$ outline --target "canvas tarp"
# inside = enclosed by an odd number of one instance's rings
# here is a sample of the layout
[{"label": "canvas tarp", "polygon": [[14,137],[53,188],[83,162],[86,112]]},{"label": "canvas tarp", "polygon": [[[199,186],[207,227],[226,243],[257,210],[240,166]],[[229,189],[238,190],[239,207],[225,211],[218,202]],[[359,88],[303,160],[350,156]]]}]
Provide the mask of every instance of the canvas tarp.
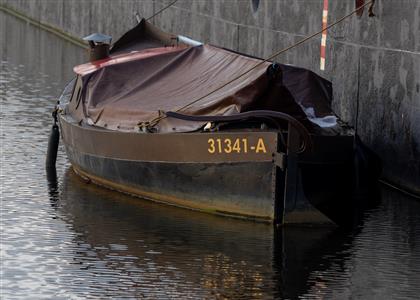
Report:
[{"label": "canvas tarp", "polygon": [[[84,89],[83,95],[86,117],[97,126],[115,130],[138,130],[137,124],[152,121],[167,111],[177,111],[183,108],[180,112],[192,115],[231,115],[252,110],[272,110],[284,112],[307,124],[308,118],[321,118],[333,115],[330,108],[331,98],[331,84],[310,71],[285,65],[280,66],[281,74],[272,77],[267,70],[271,63],[265,62],[250,72],[219,90],[215,90],[230,80],[242,74],[258,64],[261,60],[209,45],[190,47],[184,45],[161,47],[165,42],[164,38],[159,43],[159,35],[151,35],[145,30],[140,30],[144,23],[126,34],[113,48],[120,56],[133,51],[149,51],[154,55],[146,55],[133,60],[111,63],[92,72],[82,75]],[[164,118],[156,126],[158,133],[195,131],[205,124]],[[208,94],[210,94],[197,102],[195,101]],[[153,49],[143,50],[152,47]]]}]

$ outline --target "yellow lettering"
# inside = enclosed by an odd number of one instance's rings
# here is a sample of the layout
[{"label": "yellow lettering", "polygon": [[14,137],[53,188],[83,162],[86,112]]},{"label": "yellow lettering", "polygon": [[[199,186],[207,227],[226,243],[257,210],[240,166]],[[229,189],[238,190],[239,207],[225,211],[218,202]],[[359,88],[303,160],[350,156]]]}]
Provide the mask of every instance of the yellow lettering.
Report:
[{"label": "yellow lettering", "polygon": [[241,152],[240,142],[240,139],[237,138],[235,141],[234,145],[233,146],[233,151],[237,151],[235,152],[239,153]]},{"label": "yellow lettering", "polygon": [[243,152],[246,153],[247,153],[248,145],[248,140],[245,138],[242,139],[243,145]]},{"label": "yellow lettering", "polygon": [[225,146],[224,151],[226,153],[231,153],[232,151],[232,143],[230,139],[225,139],[224,142]]},{"label": "yellow lettering", "polygon": [[218,153],[222,153],[222,144],[221,139],[217,138],[219,139],[216,139],[218,147]]},{"label": "yellow lettering", "polygon": [[264,142],[262,138],[259,138],[258,141],[256,148],[256,153],[259,153],[261,151],[264,153],[266,153],[266,150]]},{"label": "yellow lettering", "polygon": [[[213,154],[217,153],[222,154],[220,153],[225,153],[229,154],[233,152],[240,153],[248,153],[248,138],[236,138],[235,140],[228,138],[223,139],[217,138],[218,139],[210,138],[208,141],[208,153]],[[250,147],[251,152],[255,151],[255,153],[267,153],[266,145],[263,138],[258,138],[257,144]]]},{"label": "yellow lettering", "polygon": [[208,151],[210,154],[214,154],[216,150],[215,146],[215,142],[214,139],[208,139],[208,142],[209,146]]}]

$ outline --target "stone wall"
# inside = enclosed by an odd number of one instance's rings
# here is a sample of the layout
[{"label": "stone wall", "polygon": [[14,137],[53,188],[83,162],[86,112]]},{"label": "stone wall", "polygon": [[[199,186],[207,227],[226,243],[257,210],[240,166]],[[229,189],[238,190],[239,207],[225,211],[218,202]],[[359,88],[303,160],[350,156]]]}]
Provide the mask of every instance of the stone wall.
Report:
[{"label": "stone wall", "polygon": [[[378,0],[374,9],[376,17],[368,18],[367,12],[360,18],[354,16],[333,28],[328,33],[325,71],[320,71],[320,36],[278,57],[276,61],[292,64],[310,69],[332,81],[334,88],[334,108],[341,118],[353,125],[357,122],[358,131],[362,139],[383,158],[384,166],[384,178],[420,194],[420,0]],[[277,50],[292,44],[306,36],[321,29],[322,20],[323,0],[179,0],[176,4],[150,20],[165,30],[199,40],[265,58]],[[142,17],[150,17],[173,0],[0,0],[1,4],[39,21],[59,28],[76,37],[82,37],[93,32],[100,32],[112,35],[115,39],[136,23],[134,15],[137,11]],[[355,9],[354,0],[330,0],[329,24]],[[359,86],[359,106],[357,99]]]}]

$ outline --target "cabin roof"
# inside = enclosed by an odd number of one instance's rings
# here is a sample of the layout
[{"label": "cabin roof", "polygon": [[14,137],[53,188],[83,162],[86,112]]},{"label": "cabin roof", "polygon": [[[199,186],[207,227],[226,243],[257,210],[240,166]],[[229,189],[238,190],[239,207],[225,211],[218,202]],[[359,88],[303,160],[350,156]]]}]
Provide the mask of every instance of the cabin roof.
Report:
[{"label": "cabin roof", "polygon": [[203,126],[203,122],[182,121],[171,118],[161,118],[163,112],[176,111],[192,115],[202,115],[225,116],[253,110],[271,110],[286,113],[303,122],[332,115],[331,104],[332,93],[331,83],[312,72],[301,68],[278,64],[271,69],[272,63],[267,61],[210,45],[189,46],[182,43],[173,35],[162,32],[145,20],[123,35],[110,49],[111,57],[77,66],[73,69],[82,79],[83,90],[81,94],[85,118],[96,126],[116,130],[123,128],[127,130],[137,130],[139,124],[149,124],[158,119],[155,129],[162,133],[194,131]]}]

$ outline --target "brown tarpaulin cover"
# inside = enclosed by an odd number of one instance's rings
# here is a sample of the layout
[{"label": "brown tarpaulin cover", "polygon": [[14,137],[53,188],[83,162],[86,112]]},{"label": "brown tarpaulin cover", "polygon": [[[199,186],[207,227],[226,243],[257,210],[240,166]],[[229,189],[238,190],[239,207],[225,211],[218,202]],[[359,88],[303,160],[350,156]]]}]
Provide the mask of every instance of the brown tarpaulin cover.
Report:
[{"label": "brown tarpaulin cover", "polygon": [[[154,54],[129,61],[112,63],[86,74],[82,74],[84,89],[82,97],[85,108],[86,117],[97,126],[115,130],[138,130],[137,124],[155,120],[164,111],[176,111],[219,87],[258,64],[261,60],[209,45],[190,47],[179,45],[164,47],[174,39],[157,31],[149,23],[143,22],[127,33],[115,43],[111,53],[121,54],[153,48]],[[308,120],[303,108],[312,107],[317,117],[332,115],[330,107],[331,97],[331,84],[308,70],[281,65],[282,76],[271,76],[266,72],[271,63],[266,62],[239,79],[182,110],[180,112],[193,115],[230,115],[251,110],[273,110],[287,113],[304,122]],[[191,131],[199,129],[203,123],[164,118],[156,126],[157,131],[162,133]]]}]

